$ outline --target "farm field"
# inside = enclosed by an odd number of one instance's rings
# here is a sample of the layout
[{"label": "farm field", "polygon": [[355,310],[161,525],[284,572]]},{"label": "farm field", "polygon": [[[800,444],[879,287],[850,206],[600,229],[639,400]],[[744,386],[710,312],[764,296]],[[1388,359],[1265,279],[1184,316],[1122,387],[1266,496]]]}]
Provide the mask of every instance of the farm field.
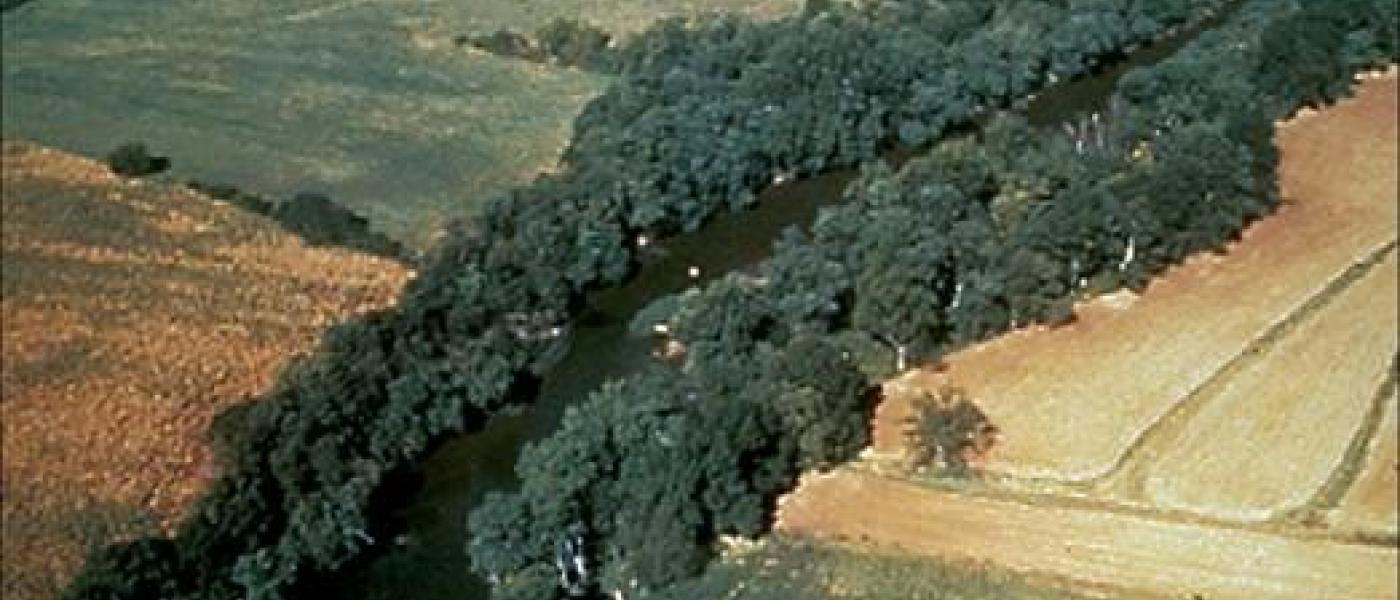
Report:
[{"label": "farm field", "polygon": [[118,180],[93,161],[21,143],[3,143],[3,292],[0,296],[0,318],[3,322],[3,552],[3,597],[15,600],[50,599],[80,564],[86,548],[135,535],[170,531],[218,470],[205,434],[215,414],[269,387],[277,374],[298,354],[309,351],[331,321],[390,303],[409,274],[397,263],[334,249],[310,248],[272,222],[171,186]]},{"label": "farm field", "polygon": [[[486,0],[481,2],[432,5],[433,19],[423,19],[422,25],[441,34],[453,34],[472,31],[489,32],[498,29],[508,29],[523,32],[531,31],[556,18],[574,19],[596,25],[619,37],[637,33],[659,19],[674,16],[695,16],[714,12],[738,14],[751,19],[775,18],[798,11],[802,5],[801,0],[580,0],[561,4],[555,0],[522,0],[518,1]],[[410,0],[398,0],[381,4],[414,5]]]},{"label": "farm field", "polygon": [[256,193],[286,197],[303,190],[326,193],[368,218],[375,228],[418,249],[427,248],[440,222],[469,213],[485,196],[552,167],[567,140],[571,119],[600,86],[590,76],[464,53],[444,41],[413,36],[412,24],[426,16],[403,5],[347,2],[340,10],[315,11],[332,3],[193,3],[177,11],[157,4],[58,0],[33,3],[5,16],[3,135],[33,140],[89,156],[101,156],[123,142],[138,140],[172,159],[171,176],[232,184]]},{"label": "farm field", "polygon": [[989,472],[1015,477],[1081,483],[1105,476],[1119,464],[1138,438],[1229,363],[1267,339],[1285,320],[1355,265],[1373,259],[1396,238],[1396,81],[1393,69],[1385,78],[1365,80],[1352,97],[1320,114],[1302,116],[1280,126],[1282,206],[1274,214],[1250,226],[1222,255],[1195,256],[1153,282],[1140,298],[1123,292],[1081,303],[1073,327],[1021,330],[950,355],[937,370],[914,370],[886,384],[888,400],[877,410],[875,453],[891,457],[902,452],[902,420],[910,414],[910,400],[937,385],[952,384],[968,389],[1002,434],[985,467]]},{"label": "farm field", "polygon": [[785,532],[849,541],[888,551],[969,561],[986,561],[1017,572],[1049,573],[1069,578],[1077,592],[1108,597],[1233,600],[1286,599],[1382,600],[1396,597],[1396,548],[1294,538],[1275,534],[1158,519],[1134,514],[1057,504],[1053,499],[1017,500],[975,496],[939,491],[912,483],[853,470],[841,470],[832,475],[808,478],[780,507],[779,528]]},{"label": "farm field", "polygon": [[749,547],[735,547],[700,580],[689,582],[672,591],[668,597],[676,599],[723,598],[727,600],[768,600],[775,599],[836,600],[854,598],[865,600],[1089,600],[1098,596],[1069,591],[1069,581],[1025,576],[998,569],[988,569],[983,563],[958,562],[860,547],[848,543],[818,541],[806,537],[778,534]]},{"label": "farm field", "polygon": [[1347,449],[1377,398],[1377,389],[1393,368],[1396,349],[1396,261],[1395,251],[1313,314],[1308,315],[1270,349],[1201,391],[1191,401],[1200,404],[1199,410],[1175,432],[1155,434],[1133,464],[1142,468],[1139,476],[1130,469],[1122,473],[1130,490],[1139,486],[1145,499],[1160,507],[1201,512],[1223,518],[1261,521],[1304,506],[1342,464]]},{"label": "farm field", "polygon": [[405,0],[372,1],[198,2],[173,10],[159,4],[81,0],[44,0],[8,12],[3,22],[3,136],[33,140],[88,156],[100,156],[124,142],[139,141],[172,159],[172,177],[232,184],[255,193],[285,197],[305,190],[325,193],[364,216],[379,230],[417,250],[427,250],[445,222],[470,215],[486,198],[555,168],[578,112],[608,81],[602,76],[507,59],[455,46],[456,35],[505,27],[530,31],[557,16],[579,17],[616,32],[632,32],[661,17],[724,10],[774,16],[799,6],[797,0],[596,0],[572,4],[568,11],[541,0],[428,3]]},{"label": "farm field", "polygon": [[[4,219],[0,225],[1,457],[0,596],[84,600],[293,598],[771,600],[1400,599],[1396,450],[1400,71],[1389,4],[1215,0],[986,3],[979,0],[505,0],[260,0],[159,6],[120,0],[4,0],[0,118]],[[624,36],[665,17],[717,10],[744,15],[681,32],[669,22],[624,51],[621,78],[562,66],[598,47],[598,30],[551,25],[538,36],[474,35],[574,18]],[[142,146],[175,167],[140,173]],[[1136,289],[1091,299],[1078,293],[1119,281]],[[1037,319],[1062,325],[1005,331]],[[917,362],[956,346],[938,365]],[[747,23],[800,10],[780,23]]]},{"label": "farm field", "polygon": [[[1395,598],[1400,552],[1395,543],[1397,262],[1396,253],[1396,71],[1363,79],[1354,98],[1279,125],[1285,206],[1254,225],[1221,256],[1196,256],[1139,295],[1118,294],[1083,303],[1077,321],[1059,329],[1022,331],[956,354],[939,371],[914,371],[886,384],[887,400],[877,409],[875,451],[869,461],[806,481],[780,505],[779,525],[784,531],[889,551],[987,563],[1019,572],[1071,578],[1079,591],[1137,598]],[[903,450],[901,424],[911,398],[948,382],[966,388],[999,428],[999,439],[985,458],[986,478],[966,484],[922,483],[895,465]]]},{"label": "farm field", "polygon": [[1376,431],[1363,469],[1338,506],[1334,519],[1335,527],[1345,531],[1355,531],[1368,534],[1395,537],[1397,532],[1397,475],[1400,471],[1400,463],[1397,458],[1397,410],[1400,399],[1397,395],[1397,389],[1392,382],[1383,418]]}]

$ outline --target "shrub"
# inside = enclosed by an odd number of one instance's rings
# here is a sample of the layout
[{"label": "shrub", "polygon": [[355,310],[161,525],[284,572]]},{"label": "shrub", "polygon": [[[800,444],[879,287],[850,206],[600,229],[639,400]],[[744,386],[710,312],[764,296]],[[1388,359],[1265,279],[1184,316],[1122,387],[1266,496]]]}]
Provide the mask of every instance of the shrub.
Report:
[{"label": "shrub", "polygon": [[275,206],[268,214],[283,226],[300,236],[312,245],[340,246],[383,257],[402,260],[406,257],[405,249],[397,242],[380,233],[372,231],[369,227],[367,219],[334,202],[325,194],[302,192]]},{"label": "shrub", "polygon": [[169,168],[170,164],[169,158],[151,155],[144,144],[137,142],[123,144],[110,152],[105,159],[110,171],[120,176],[136,178],[163,172]]}]

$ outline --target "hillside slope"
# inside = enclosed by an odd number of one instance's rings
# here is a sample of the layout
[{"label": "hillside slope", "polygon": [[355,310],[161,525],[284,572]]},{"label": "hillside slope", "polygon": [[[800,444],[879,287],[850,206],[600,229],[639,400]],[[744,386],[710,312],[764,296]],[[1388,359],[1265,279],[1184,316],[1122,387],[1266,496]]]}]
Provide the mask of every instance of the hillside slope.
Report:
[{"label": "hillside slope", "polygon": [[3,510],[4,598],[16,600],[50,598],[79,565],[85,546],[171,528],[217,470],[204,434],[216,413],[264,389],[296,354],[309,351],[329,322],[392,302],[408,274],[398,263],[336,249],[308,247],[274,223],[177,187],[115,178],[96,162],[9,140],[3,144],[3,291],[0,295],[0,317],[3,321]]}]

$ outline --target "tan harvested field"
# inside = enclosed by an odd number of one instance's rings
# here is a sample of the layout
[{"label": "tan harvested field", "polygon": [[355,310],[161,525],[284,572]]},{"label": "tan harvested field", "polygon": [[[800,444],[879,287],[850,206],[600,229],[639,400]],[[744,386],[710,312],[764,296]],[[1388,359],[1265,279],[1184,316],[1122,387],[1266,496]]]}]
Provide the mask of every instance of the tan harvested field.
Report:
[{"label": "tan harvested field", "polygon": [[327,323],[392,301],[408,274],[399,264],[340,250],[310,248],[269,221],[167,185],[117,180],[94,162],[26,144],[3,143],[3,291],[0,295],[3,353],[0,401],[3,414],[3,595],[6,600],[50,599],[79,565],[86,547],[133,535],[169,530],[217,471],[204,435],[214,414],[265,388],[295,354],[311,350]]},{"label": "tan harvested field", "polygon": [[1379,600],[1396,598],[1397,548],[1316,540],[1300,540],[1281,535],[1171,521],[1126,513],[1068,506],[1042,505],[938,491],[915,484],[844,469],[831,475],[808,478],[780,507],[779,528],[787,532],[857,542],[886,550],[958,560],[991,562],[1014,571],[1062,576],[1075,583],[1076,591],[1101,593],[1109,597],[1232,600]]},{"label": "tan harvested field", "polygon": [[1265,520],[1304,506],[1321,489],[1346,458],[1347,450],[1376,400],[1377,390],[1388,375],[1396,349],[1396,262],[1394,249],[1389,256],[1315,312],[1306,316],[1276,344],[1197,394],[1198,412],[1180,427],[1152,436],[1129,468],[1121,472],[1130,488],[1158,507],[1201,512],[1215,517],[1245,520]]},{"label": "tan harvested field", "polygon": [[1014,476],[1069,481],[1093,480],[1110,473],[1145,432],[1234,360],[1264,343],[1286,320],[1356,264],[1373,258],[1396,238],[1396,70],[1385,76],[1367,79],[1356,88],[1356,96],[1326,110],[1281,124],[1276,137],[1282,152],[1281,179],[1284,202],[1275,214],[1252,225],[1223,255],[1195,256],[1152,283],[1141,297],[1122,294],[1082,303],[1073,326],[1019,331],[950,355],[940,370],[916,370],[891,381],[875,422],[875,452],[889,456],[902,453],[901,421],[910,414],[910,399],[925,390],[947,382],[964,387],[975,397],[1002,434],[986,463],[988,471]]},{"label": "tan harvested field", "polygon": [[[949,382],[967,389],[999,428],[1000,438],[985,460],[988,482],[948,490],[878,475],[891,465],[883,460],[804,481],[780,506],[779,528],[891,552],[920,554],[1072,580],[1089,593],[1135,598],[1395,599],[1400,565],[1396,534],[1396,414],[1393,365],[1397,355],[1396,162],[1396,70],[1359,84],[1357,97],[1279,125],[1285,203],[1276,214],[1255,224],[1221,256],[1196,256],[1155,282],[1140,296],[1120,294],[1083,303],[1076,322],[1060,329],[1021,331],[955,354],[940,369],[911,372],[889,383],[875,422],[876,459],[902,455],[902,423],[912,397]],[[1043,485],[1046,480],[1094,485]]]},{"label": "tan harvested field", "polygon": [[1397,476],[1400,472],[1400,463],[1397,459],[1397,410],[1400,406],[1400,395],[1392,385],[1386,405],[1384,416],[1375,434],[1363,469],[1338,506],[1333,519],[1334,526],[1341,530],[1394,537],[1398,534],[1397,519]]}]

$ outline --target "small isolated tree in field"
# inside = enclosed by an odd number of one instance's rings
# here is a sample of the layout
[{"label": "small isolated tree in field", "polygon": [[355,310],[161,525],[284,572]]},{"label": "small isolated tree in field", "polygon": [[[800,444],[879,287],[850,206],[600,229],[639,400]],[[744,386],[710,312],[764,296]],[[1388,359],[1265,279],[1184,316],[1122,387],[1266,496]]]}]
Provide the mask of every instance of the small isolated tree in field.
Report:
[{"label": "small isolated tree in field", "polygon": [[168,169],[170,164],[169,158],[152,155],[143,143],[127,143],[118,147],[108,154],[106,158],[107,165],[112,172],[119,176],[133,178],[142,177],[159,173]]},{"label": "small isolated tree in field", "polygon": [[914,415],[906,420],[905,436],[912,464],[916,469],[934,466],[942,473],[958,476],[969,475],[973,464],[989,450],[995,439],[997,429],[982,410],[971,400],[963,389],[956,387],[942,387],[932,393],[927,393],[914,402]]}]

